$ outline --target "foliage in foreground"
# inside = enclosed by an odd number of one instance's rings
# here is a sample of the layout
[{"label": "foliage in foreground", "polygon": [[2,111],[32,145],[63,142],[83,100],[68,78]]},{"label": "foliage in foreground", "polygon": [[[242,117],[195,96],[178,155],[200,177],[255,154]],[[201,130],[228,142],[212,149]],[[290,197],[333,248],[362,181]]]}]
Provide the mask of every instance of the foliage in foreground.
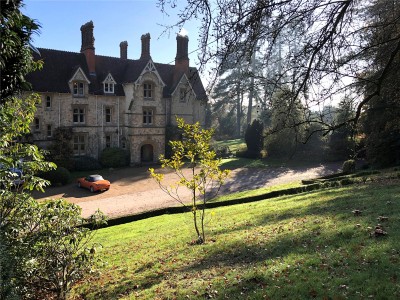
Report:
[{"label": "foliage in foreground", "polygon": [[[173,170],[178,177],[178,181],[173,186],[166,186],[162,184],[164,177],[162,173],[156,173],[153,167],[149,169],[151,175],[157,182],[162,190],[184,206],[187,206],[179,192],[179,186],[187,187],[191,194],[191,209],[196,236],[196,242],[201,244],[206,241],[205,234],[205,204],[210,200],[217,196],[220,188],[229,174],[229,170],[220,170],[219,167],[221,160],[216,158],[216,152],[210,149],[210,143],[213,132],[212,130],[202,129],[199,123],[193,124],[186,124],[183,119],[177,117],[177,124],[179,129],[183,131],[182,136],[182,140],[170,141],[170,145],[172,149],[172,154],[170,159],[165,158],[161,155],[160,160],[162,164],[162,168],[168,168]],[[185,172],[186,168],[191,170],[190,175]]]},{"label": "foliage in foreground", "polygon": [[[186,215],[167,215],[99,230],[95,240],[103,245],[101,252],[103,259],[108,262],[99,276],[89,278],[74,290],[75,299],[210,299],[355,299],[398,299],[400,295],[400,285],[398,277],[398,268],[400,261],[400,187],[397,181],[388,181],[337,189],[332,189],[294,196],[286,196],[250,204],[212,209],[213,219],[208,228],[213,234],[213,240],[200,247],[186,243],[186,237],[191,228],[182,225]],[[375,237],[374,229],[379,222],[388,234]],[[359,210],[361,214],[355,214],[354,210]]]},{"label": "foliage in foreground", "polygon": [[35,105],[40,102],[40,97],[35,94],[22,98],[20,92],[28,89],[29,85],[24,78],[27,73],[41,67],[41,62],[34,62],[30,50],[29,41],[33,32],[39,28],[36,22],[20,12],[21,0],[1,1],[0,20],[1,45],[0,50],[1,84],[0,105],[0,300],[39,299],[65,299],[72,284],[88,271],[93,262],[94,252],[87,248],[88,239],[93,233],[82,227],[76,226],[82,224],[81,211],[79,207],[59,200],[40,204],[31,197],[30,190],[42,190],[49,183],[37,175],[55,168],[54,164],[45,161],[45,153],[36,146],[23,141],[29,133],[36,109]]},{"label": "foliage in foreground", "polygon": [[24,251],[23,256],[28,255],[30,259],[24,262],[23,268],[26,273],[20,280],[24,283],[26,291],[24,293],[26,299],[41,299],[55,297],[55,299],[66,299],[72,285],[92,270],[98,259],[95,255],[97,246],[91,242],[95,232],[81,225],[89,223],[93,226],[102,225],[105,219],[103,215],[99,212],[88,219],[81,218],[81,208],[62,199],[57,200],[49,200],[37,205],[32,203],[31,214],[27,219],[28,228],[20,232],[20,237],[26,243],[18,245],[18,251]]}]

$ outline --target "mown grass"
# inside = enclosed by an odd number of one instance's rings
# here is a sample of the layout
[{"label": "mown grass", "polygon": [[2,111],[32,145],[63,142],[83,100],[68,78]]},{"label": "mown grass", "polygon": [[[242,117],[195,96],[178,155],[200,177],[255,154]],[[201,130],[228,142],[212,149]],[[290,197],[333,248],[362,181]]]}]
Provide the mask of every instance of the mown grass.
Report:
[{"label": "mown grass", "polygon": [[267,187],[251,190],[247,190],[219,196],[211,201],[212,202],[216,202],[227,201],[235,199],[239,199],[247,197],[251,197],[265,194],[273,191],[277,191],[284,190],[296,187],[302,186],[301,182],[292,182],[290,183],[286,183]]},{"label": "mown grass", "polygon": [[[190,245],[190,240],[194,238],[190,214],[166,215],[99,230],[95,240],[104,246],[97,254],[105,261],[98,271],[74,288],[72,299],[311,299],[400,299],[400,186],[397,178],[383,183],[377,182],[277,198],[253,203],[219,208],[210,210],[207,228],[208,242],[204,245]],[[388,221],[381,221],[387,236],[375,237],[370,235],[378,221],[379,216],[386,216]],[[358,217],[351,212],[356,209],[363,211]]]},{"label": "mown grass", "polygon": [[232,153],[236,153],[236,151],[239,151],[247,148],[245,141],[242,139],[232,139],[234,140],[230,140],[216,141],[212,143],[212,146],[216,148],[228,147],[229,149]]}]

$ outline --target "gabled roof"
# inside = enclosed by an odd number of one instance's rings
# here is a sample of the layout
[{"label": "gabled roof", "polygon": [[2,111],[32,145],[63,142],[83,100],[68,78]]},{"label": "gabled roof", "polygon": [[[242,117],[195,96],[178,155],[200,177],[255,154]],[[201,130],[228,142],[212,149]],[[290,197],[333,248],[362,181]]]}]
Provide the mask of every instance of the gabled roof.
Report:
[{"label": "gabled roof", "polygon": [[186,84],[187,81],[190,91],[194,93],[193,87],[191,85],[190,81],[187,77],[186,74],[183,74],[178,82],[172,87],[172,91],[171,94],[174,94],[176,91],[180,83],[181,84]]},{"label": "gabled roof", "polygon": [[86,75],[80,67],[78,67],[76,71],[72,77],[69,81],[69,83],[73,82],[77,78],[82,77],[86,83],[90,84],[90,80],[88,79]]},{"label": "gabled roof", "polygon": [[[137,60],[125,59],[95,55],[96,75],[89,75],[89,73],[84,53],[71,52],[39,48],[40,56],[33,54],[35,59],[44,61],[43,69],[32,73],[27,76],[27,80],[31,83],[34,91],[39,92],[66,93],[70,93],[68,82],[79,68],[83,71],[90,82],[89,89],[90,94],[100,95],[103,94],[103,81],[110,73],[117,83],[114,91],[117,96],[125,96],[122,85],[128,83],[134,83],[139,77],[149,61],[147,60]],[[165,86],[163,92],[164,97],[169,98],[175,88],[173,78],[175,66],[167,64],[153,63]],[[188,77],[198,100],[203,100],[207,99],[206,93],[196,68],[190,68]]]},{"label": "gabled roof", "polygon": [[140,75],[135,82],[136,84],[140,84],[142,82],[142,78],[145,73],[149,72],[154,73],[157,78],[158,78],[159,84],[160,84],[164,87],[165,85],[153,62],[151,58],[150,58],[144,69],[142,71]]}]

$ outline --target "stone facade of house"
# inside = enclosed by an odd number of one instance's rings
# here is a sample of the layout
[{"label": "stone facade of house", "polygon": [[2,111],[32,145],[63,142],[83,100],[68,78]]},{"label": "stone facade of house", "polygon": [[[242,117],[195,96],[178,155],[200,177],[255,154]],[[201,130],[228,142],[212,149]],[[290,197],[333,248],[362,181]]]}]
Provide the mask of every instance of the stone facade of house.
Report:
[{"label": "stone facade of house", "polygon": [[46,49],[39,49],[40,55],[36,58],[44,60],[44,68],[31,74],[28,78],[32,85],[34,91],[41,95],[42,101],[38,106],[32,129],[34,142],[45,149],[52,143],[55,128],[72,128],[74,155],[87,155],[97,158],[105,147],[117,147],[129,150],[131,164],[139,164],[143,162],[156,162],[160,154],[164,154],[166,143],[166,128],[175,124],[175,116],[183,118],[190,123],[200,122],[204,126],[207,97],[198,73],[196,69],[189,67],[188,48],[188,37],[177,35],[177,52],[175,65],[154,63],[150,54],[150,34],[142,35],[142,55],[138,60],[127,59],[127,41],[120,43],[120,57],[116,58],[96,55],[94,46],[93,23],[89,22],[81,27],[82,37],[82,45],[80,53]]}]

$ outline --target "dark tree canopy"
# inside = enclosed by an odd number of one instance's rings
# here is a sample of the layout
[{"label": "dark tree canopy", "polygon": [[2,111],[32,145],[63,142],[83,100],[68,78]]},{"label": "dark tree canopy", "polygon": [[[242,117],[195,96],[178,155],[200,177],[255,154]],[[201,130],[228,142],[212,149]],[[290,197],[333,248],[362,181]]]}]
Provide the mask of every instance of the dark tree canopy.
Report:
[{"label": "dark tree canopy", "polygon": [[1,84],[0,105],[6,101],[5,99],[15,94],[15,92],[29,89],[30,85],[25,80],[25,75],[35,67],[31,53],[31,48],[29,42],[33,33],[34,33],[40,28],[35,21],[26,16],[21,13],[20,8],[23,2],[19,0],[0,0],[0,34],[1,38],[0,43],[0,74]]},{"label": "dark tree canopy", "polygon": [[[250,60],[252,53],[256,51],[263,64],[264,74],[257,73],[258,84],[278,88],[283,85],[291,87],[293,93],[303,102],[305,110],[321,111],[319,114],[309,114],[305,122],[321,123],[323,129],[329,131],[340,127],[349,122],[357,123],[370,99],[382,92],[383,86],[388,80],[400,50],[400,33],[398,29],[400,22],[400,4],[398,0],[368,0],[364,1],[350,0],[188,0],[184,7],[178,7],[181,20],[175,26],[184,26],[186,21],[195,18],[201,21],[199,44],[199,58],[204,69],[207,63],[212,62],[217,66],[215,74],[227,58],[234,54],[239,60],[244,59]],[[328,122],[329,117],[324,116],[324,107],[340,100],[345,96],[351,100],[355,108],[355,114],[341,124]],[[382,5],[392,13],[379,21],[369,12],[377,5]],[[158,0],[161,7],[165,12],[180,4],[175,0]],[[380,35],[380,39],[370,39],[378,32],[392,32],[393,34]],[[377,51],[384,48],[385,55],[376,56]],[[376,71],[373,77],[369,76],[371,69]],[[364,86],[367,82],[369,87],[367,93]],[[275,66],[275,72],[271,72],[271,66]],[[379,59],[379,70],[375,67]]]}]

